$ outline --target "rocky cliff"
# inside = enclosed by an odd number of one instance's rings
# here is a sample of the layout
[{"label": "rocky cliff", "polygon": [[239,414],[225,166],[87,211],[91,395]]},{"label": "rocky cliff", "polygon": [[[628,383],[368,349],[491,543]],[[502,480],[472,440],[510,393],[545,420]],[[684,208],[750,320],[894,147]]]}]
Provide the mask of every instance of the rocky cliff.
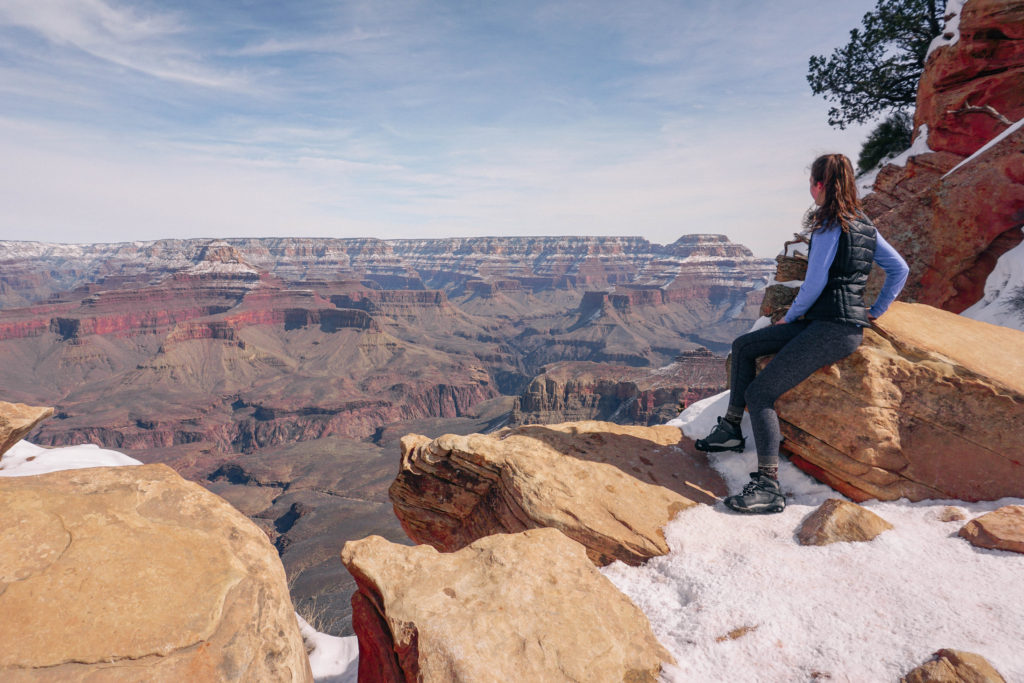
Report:
[{"label": "rocky cliff", "polygon": [[586,420],[599,420],[625,424],[648,425],[662,424],[673,418],[689,404],[723,391],[726,386],[725,366],[721,358],[703,348],[679,355],[672,364],[656,369],[637,368],[587,362],[565,362],[553,364],[532,380],[515,402],[511,420],[513,424],[542,424]]},{"label": "rocky cliff", "polygon": [[882,169],[864,206],[891,243],[906,257],[912,271],[902,298],[959,313],[982,297],[986,280],[998,257],[1021,242],[1024,220],[1024,127],[1024,3],[1019,0],[970,0],[953,18],[959,30],[936,40],[920,83],[915,118],[916,150],[926,146],[927,151],[913,155],[904,164],[890,164]]},{"label": "rocky cliff", "polygon": [[665,247],[638,237],[492,237],[404,240],[306,238],[276,238],[213,240],[161,240],[152,242],[76,245],[0,241],[0,309],[46,300],[50,295],[98,282],[108,288],[151,282],[192,267],[198,261],[207,261],[209,249],[230,249],[218,258],[246,264],[286,280],[301,281],[350,279],[374,283],[382,289],[440,289],[457,291],[471,281],[514,282],[529,290],[605,288],[616,285],[637,284],[669,288],[696,279],[706,284],[749,289],[767,276],[769,264],[721,235],[688,235]]}]

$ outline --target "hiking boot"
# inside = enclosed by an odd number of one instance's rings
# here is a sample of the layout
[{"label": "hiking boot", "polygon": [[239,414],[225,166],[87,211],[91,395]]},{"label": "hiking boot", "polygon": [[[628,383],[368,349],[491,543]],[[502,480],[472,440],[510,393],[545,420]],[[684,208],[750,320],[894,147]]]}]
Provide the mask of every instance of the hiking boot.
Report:
[{"label": "hiking boot", "polygon": [[745,439],[739,426],[719,416],[718,423],[706,439],[699,439],[695,441],[695,446],[698,450],[706,452],[717,452],[728,451],[743,452],[745,448]]},{"label": "hiking boot", "polygon": [[766,514],[783,512],[785,505],[785,499],[781,491],[778,481],[758,472],[750,473],[751,481],[744,488],[740,494],[728,497],[724,502],[732,510],[743,513],[756,514]]}]

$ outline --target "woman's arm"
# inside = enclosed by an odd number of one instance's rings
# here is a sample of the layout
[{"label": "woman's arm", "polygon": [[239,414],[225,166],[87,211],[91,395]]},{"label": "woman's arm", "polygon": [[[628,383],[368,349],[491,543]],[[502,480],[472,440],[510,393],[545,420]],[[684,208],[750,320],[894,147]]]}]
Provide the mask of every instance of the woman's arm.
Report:
[{"label": "woman's arm", "polygon": [[793,303],[783,319],[787,323],[794,322],[812,306],[819,296],[827,283],[829,270],[837,252],[840,233],[839,227],[832,227],[819,230],[814,234],[808,256],[808,266],[804,281]]},{"label": "woman's arm", "polygon": [[907,279],[909,272],[908,266],[900,254],[890,245],[886,242],[880,233],[876,233],[876,245],[874,260],[885,270],[886,278],[884,284],[877,298],[869,312],[870,318],[877,318],[885,312],[901,291]]}]

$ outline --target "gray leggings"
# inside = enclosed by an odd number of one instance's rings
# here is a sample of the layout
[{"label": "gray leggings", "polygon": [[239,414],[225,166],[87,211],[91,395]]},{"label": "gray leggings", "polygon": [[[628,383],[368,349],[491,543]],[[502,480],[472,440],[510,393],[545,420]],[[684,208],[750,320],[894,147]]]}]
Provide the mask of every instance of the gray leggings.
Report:
[{"label": "gray leggings", "polygon": [[[741,335],[732,344],[730,406],[741,413],[745,406],[750,414],[759,466],[777,466],[781,436],[777,414],[774,409],[775,400],[819,369],[840,360],[853,353],[862,342],[863,330],[859,325],[822,320],[802,321],[772,326]],[[757,357],[776,354],[762,371],[755,376]]]}]

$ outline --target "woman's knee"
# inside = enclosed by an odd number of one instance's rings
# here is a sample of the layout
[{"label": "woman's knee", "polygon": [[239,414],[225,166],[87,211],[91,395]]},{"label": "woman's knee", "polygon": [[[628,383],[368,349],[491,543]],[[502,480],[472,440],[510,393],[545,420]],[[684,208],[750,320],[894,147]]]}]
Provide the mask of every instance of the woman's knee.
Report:
[{"label": "woman's knee", "polygon": [[766,408],[773,408],[776,396],[755,379],[747,388],[744,393],[744,397],[748,409],[752,411],[757,409]]}]

